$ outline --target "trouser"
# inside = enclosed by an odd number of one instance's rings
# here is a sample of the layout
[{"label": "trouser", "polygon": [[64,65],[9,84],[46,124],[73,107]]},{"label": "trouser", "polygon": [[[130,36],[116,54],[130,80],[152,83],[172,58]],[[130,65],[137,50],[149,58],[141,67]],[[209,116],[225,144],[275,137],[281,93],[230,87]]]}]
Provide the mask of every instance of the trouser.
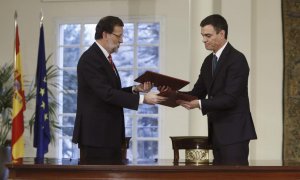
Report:
[{"label": "trouser", "polygon": [[122,162],[122,157],[121,148],[101,147],[82,146],[81,144],[80,149],[80,164],[121,164]]},{"label": "trouser", "polygon": [[213,164],[219,165],[217,164],[224,165],[248,165],[249,145],[250,140],[246,140],[248,141],[245,141],[233,144],[221,146],[219,147],[213,147],[213,153],[214,157]]}]

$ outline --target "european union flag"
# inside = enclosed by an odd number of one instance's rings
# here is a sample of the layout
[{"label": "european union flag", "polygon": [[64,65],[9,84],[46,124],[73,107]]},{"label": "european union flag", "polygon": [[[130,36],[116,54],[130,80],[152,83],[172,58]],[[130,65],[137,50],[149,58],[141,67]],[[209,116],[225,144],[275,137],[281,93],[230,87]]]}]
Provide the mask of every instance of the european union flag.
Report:
[{"label": "european union flag", "polygon": [[34,132],[34,147],[37,148],[36,159],[38,159],[43,160],[44,156],[44,154],[48,152],[48,146],[50,142],[50,136],[49,119],[48,96],[47,82],[46,69],[45,47],[44,40],[44,35],[43,24],[41,24],[40,31],[39,47],[38,56],[38,60],[36,78],[36,83],[37,87],[36,92],[36,109],[35,113]]}]

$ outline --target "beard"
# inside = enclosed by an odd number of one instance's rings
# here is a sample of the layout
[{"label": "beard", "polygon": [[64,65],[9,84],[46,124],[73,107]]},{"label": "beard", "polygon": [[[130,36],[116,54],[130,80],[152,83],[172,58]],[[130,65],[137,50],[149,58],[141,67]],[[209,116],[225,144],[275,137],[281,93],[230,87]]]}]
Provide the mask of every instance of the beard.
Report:
[{"label": "beard", "polygon": [[119,46],[118,46],[114,48],[111,50],[116,53],[118,52]]},{"label": "beard", "polygon": [[118,52],[118,50],[120,45],[118,44],[113,43],[112,41],[108,41],[108,48],[111,49],[111,53]]}]

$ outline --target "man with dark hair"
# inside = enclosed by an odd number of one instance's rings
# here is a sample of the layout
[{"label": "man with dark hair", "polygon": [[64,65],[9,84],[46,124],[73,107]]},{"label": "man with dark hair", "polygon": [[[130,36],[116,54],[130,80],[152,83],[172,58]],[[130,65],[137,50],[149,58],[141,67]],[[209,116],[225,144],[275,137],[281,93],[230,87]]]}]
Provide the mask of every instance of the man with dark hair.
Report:
[{"label": "man with dark hair", "polygon": [[[137,110],[139,104],[145,103],[148,104],[156,104],[166,99],[148,91],[152,88],[152,82],[146,82],[137,86],[122,88],[120,78],[117,70],[112,61],[111,54],[117,51],[120,45],[123,41],[123,28],[124,24],[120,18],[112,16],[108,16],[101,19],[96,26],[95,41],[90,48],[85,51],[80,58],[77,68],[78,87],[77,108],[75,124],[72,141],[79,144],[80,152],[80,163],[121,163],[122,159],[121,147],[125,139],[125,132],[123,108]],[[145,92],[145,95],[140,95],[139,92]]]},{"label": "man with dark hair", "polygon": [[201,34],[203,38],[203,42],[207,50],[211,50],[213,52],[206,57],[202,65],[198,79],[191,92],[185,92],[200,99],[187,102],[189,101],[177,101],[185,108],[190,109],[199,108],[203,115],[208,115],[208,136],[213,146],[214,164],[248,165],[249,145],[250,140],[257,138],[249,106],[248,87],[249,66],[245,57],[242,53],[237,50],[227,41],[228,27],[226,20],[220,15],[215,14],[207,17],[201,22]]}]

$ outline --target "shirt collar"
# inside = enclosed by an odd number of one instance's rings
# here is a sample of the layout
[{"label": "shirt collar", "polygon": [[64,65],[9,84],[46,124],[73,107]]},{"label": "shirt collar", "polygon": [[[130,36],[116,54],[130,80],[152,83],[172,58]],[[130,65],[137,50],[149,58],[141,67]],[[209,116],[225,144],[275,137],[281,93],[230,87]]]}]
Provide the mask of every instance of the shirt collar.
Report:
[{"label": "shirt collar", "polygon": [[95,40],[96,43],[102,51],[107,59],[108,60],[109,53],[107,51],[102,45],[101,47],[101,44],[96,41]]},{"label": "shirt collar", "polygon": [[221,55],[224,49],[228,43],[228,41],[214,54],[217,56],[217,60],[219,60],[219,58]]}]

